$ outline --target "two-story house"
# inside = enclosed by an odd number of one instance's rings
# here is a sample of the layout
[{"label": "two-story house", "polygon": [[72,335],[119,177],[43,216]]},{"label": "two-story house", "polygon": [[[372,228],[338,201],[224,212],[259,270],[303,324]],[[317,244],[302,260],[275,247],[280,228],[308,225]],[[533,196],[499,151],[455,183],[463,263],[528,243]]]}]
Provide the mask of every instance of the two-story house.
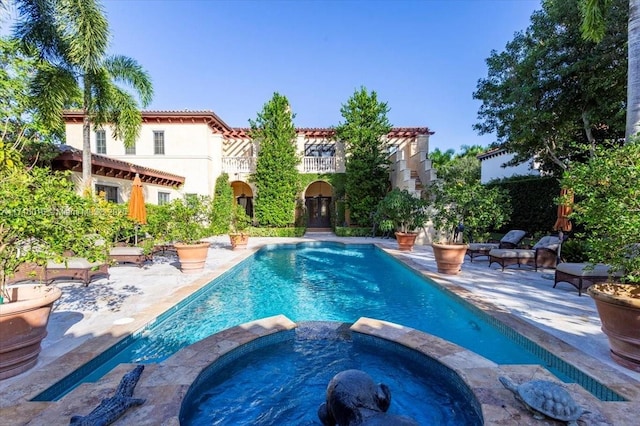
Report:
[{"label": "two-story house", "polygon": [[[144,111],[140,136],[133,147],[125,148],[122,142],[113,138],[110,129],[92,129],[91,144],[95,190],[105,190],[113,201],[124,202],[128,199],[133,175],[115,172],[105,173],[95,163],[109,160],[129,165],[131,169],[141,168],[138,173],[145,176],[145,200],[150,203],[161,204],[186,194],[212,195],[217,177],[224,172],[228,173],[237,202],[245,206],[248,213],[252,214],[253,198],[256,191],[248,177],[255,171],[257,147],[246,128],[232,128],[211,111]],[[387,136],[389,154],[392,164],[390,176],[392,186],[419,192],[422,185],[432,180],[431,164],[427,157],[429,136],[434,133],[425,127],[419,128],[393,128]],[[322,175],[345,172],[345,145],[336,139],[334,130],[325,128],[298,128],[295,142],[302,159],[298,167],[300,173]],[[310,227],[328,227],[330,222],[331,203],[335,202],[334,189],[328,181],[319,177],[304,188],[299,196],[306,207]],[[75,149],[75,157],[81,157],[82,141],[82,113],[68,111],[64,116],[66,124],[66,143]],[[75,161],[73,168],[67,167],[77,173],[82,169]],[[164,180],[154,176],[165,173]]]}]

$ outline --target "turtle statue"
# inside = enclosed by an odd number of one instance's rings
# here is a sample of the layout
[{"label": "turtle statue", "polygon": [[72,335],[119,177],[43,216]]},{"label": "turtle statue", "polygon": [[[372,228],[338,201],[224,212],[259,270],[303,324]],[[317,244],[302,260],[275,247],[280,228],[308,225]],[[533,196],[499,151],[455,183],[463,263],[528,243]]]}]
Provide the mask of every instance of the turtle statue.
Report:
[{"label": "turtle statue", "polygon": [[526,408],[532,412],[535,419],[544,419],[545,416],[553,419],[567,422],[567,426],[577,426],[577,420],[584,414],[589,413],[585,409],[577,404],[565,388],[554,382],[542,380],[533,380],[518,385],[506,377],[499,377],[500,382],[509,390],[514,393],[515,398],[524,404]]}]

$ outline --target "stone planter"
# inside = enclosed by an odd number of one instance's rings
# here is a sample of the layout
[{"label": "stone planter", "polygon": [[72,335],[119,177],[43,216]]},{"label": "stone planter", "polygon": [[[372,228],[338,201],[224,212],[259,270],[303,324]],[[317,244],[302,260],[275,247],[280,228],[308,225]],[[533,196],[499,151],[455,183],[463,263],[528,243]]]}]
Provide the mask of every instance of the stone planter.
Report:
[{"label": "stone planter", "polygon": [[466,244],[443,244],[433,243],[432,246],[437,266],[438,273],[453,275],[460,273],[468,245]]},{"label": "stone planter", "polygon": [[0,380],[15,376],[30,369],[36,364],[41,347],[41,341],[48,335],[46,330],[53,303],[60,298],[62,293],[59,288],[40,284],[24,284],[6,287],[6,293],[9,301],[0,305],[0,365]]},{"label": "stone planter", "polygon": [[230,235],[229,233],[230,240],[232,247],[233,250],[238,249],[244,249],[246,248],[248,244],[249,236],[248,234],[240,233],[231,233]]},{"label": "stone planter", "polygon": [[395,232],[395,234],[398,245],[400,251],[412,251],[417,237],[417,233],[411,233]]},{"label": "stone planter", "polygon": [[181,271],[184,273],[200,273],[204,268],[210,243],[205,242],[201,242],[199,243],[191,244],[175,243],[174,246],[177,252],[181,267]]},{"label": "stone planter", "polygon": [[640,372],[640,285],[608,283],[591,285],[587,290],[588,294],[594,299],[602,324],[602,330],[608,337],[611,357],[617,363],[632,370]]}]

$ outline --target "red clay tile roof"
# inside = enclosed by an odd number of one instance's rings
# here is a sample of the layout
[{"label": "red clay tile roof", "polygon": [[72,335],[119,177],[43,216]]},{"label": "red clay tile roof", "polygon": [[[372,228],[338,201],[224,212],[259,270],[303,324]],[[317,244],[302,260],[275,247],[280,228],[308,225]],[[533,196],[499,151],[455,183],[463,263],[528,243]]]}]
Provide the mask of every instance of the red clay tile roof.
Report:
[{"label": "red clay tile roof", "polygon": [[499,147],[495,147],[497,148],[492,148],[484,152],[477,155],[476,156],[480,161],[491,158],[507,153],[506,149]]},{"label": "red clay tile roof", "polygon": [[[181,176],[154,169],[133,164],[128,162],[97,154],[92,154],[92,173],[98,175],[130,180],[133,180],[138,173],[143,183],[149,183],[162,186],[173,187],[179,186],[184,184],[185,178]],[[55,170],[68,170],[82,172],[82,150],[77,149],[67,145],[60,145],[60,154],[52,160],[52,168]]]},{"label": "red clay tile roof", "polygon": [[[229,126],[212,111],[193,111],[186,110],[182,111],[141,111],[142,117],[144,123],[182,123],[186,122],[195,123],[204,123],[208,125],[214,133],[221,133],[228,138],[249,138],[249,128],[232,128]],[[388,137],[392,138],[401,137],[414,137],[420,135],[432,135],[435,133],[424,127],[401,127],[394,128],[389,132]],[[297,128],[296,133],[309,137],[321,137],[330,138],[335,135],[335,130],[331,128]],[[82,111],[75,110],[73,111],[66,111],[63,115],[65,122],[82,122],[83,118]]]},{"label": "red clay tile roof", "polygon": [[[426,128],[405,127],[407,128],[394,128],[389,132],[388,137],[392,138],[403,137],[414,137],[420,135],[431,135],[435,133]],[[335,130],[330,128],[297,128],[296,131],[298,135],[302,135],[308,137],[318,137],[331,138],[335,136]],[[228,138],[249,138],[249,128],[232,128],[231,130],[223,133],[224,136]]]},{"label": "red clay tile roof", "polygon": [[[212,111],[193,111],[185,110],[183,111],[141,111],[142,119],[144,123],[151,123],[155,122],[160,123],[203,123],[208,125],[215,133],[223,133],[232,129],[225,122]],[[65,111],[63,115],[65,122],[82,122],[83,118],[83,112],[76,109],[72,111]]]}]

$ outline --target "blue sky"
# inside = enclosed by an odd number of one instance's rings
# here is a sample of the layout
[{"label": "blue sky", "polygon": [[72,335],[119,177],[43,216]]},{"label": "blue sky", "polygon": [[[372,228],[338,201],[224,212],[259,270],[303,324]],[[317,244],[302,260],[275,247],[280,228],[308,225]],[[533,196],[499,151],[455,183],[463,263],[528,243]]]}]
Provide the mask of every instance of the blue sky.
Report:
[{"label": "blue sky", "polygon": [[461,145],[487,145],[494,141],[493,135],[480,136],[472,129],[480,103],[471,97],[478,80],[488,74],[485,61],[492,49],[501,51],[516,32],[527,28],[532,11],[540,9],[541,0],[511,0],[333,1],[291,0],[287,1],[213,0],[103,0],[112,36],[111,52],[133,57],[151,74],[156,94],[148,110],[212,110],[232,127],[246,127],[276,91],[288,97],[296,116],[294,120],[297,127],[332,127],[343,121],[339,109],[360,86],[376,91],[380,100],[388,103],[390,122],[397,127],[428,127],[436,133],[430,139],[431,149],[459,149]]}]

